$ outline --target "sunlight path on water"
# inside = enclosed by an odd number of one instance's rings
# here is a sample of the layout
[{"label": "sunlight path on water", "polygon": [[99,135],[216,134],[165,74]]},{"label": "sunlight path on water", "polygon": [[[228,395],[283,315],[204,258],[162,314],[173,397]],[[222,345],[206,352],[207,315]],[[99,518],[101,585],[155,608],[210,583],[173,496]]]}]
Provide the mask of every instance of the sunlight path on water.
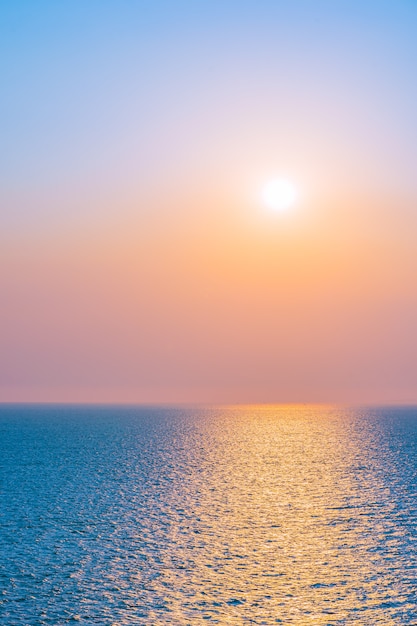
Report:
[{"label": "sunlight path on water", "polygon": [[64,624],[72,620],[102,624],[263,624],[332,625],[357,624],[373,626],[412,625],[417,612],[415,555],[417,426],[412,409],[353,410],[307,406],[258,407],[186,409],[72,407],[2,407],[0,412],[2,488],[1,505],[3,530],[0,539],[1,625]]}]

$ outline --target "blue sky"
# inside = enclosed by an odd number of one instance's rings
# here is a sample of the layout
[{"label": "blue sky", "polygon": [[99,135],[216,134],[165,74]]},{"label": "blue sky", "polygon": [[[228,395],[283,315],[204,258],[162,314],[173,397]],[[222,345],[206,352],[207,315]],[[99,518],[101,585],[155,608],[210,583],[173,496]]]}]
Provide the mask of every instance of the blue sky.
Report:
[{"label": "blue sky", "polygon": [[[278,142],[282,133],[300,149],[348,152],[350,139],[356,144],[347,166],[368,168],[371,159],[377,162],[378,182],[408,191],[413,188],[417,139],[415,66],[417,55],[417,6],[414,2],[352,1],[230,2],[162,2],[156,0],[135,2],[1,2],[0,66],[2,79],[1,118],[1,180],[4,193],[29,190],[53,184],[58,198],[61,189],[81,187],[141,185],[180,166],[192,169],[198,155],[217,148],[232,159],[244,150],[262,150],[252,145],[254,135],[259,143]],[[307,146],[299,139],[302,133],[313,135]]]}]

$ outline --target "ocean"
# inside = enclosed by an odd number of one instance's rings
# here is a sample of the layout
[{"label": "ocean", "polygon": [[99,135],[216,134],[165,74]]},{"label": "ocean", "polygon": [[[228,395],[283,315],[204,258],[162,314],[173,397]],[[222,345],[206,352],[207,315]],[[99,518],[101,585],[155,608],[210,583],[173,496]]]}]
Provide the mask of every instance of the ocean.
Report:
[{"label": "ocean", "polygon": [[417,409],[412,407],[348,408],[308,406],[163,407],[0,405],[0,625],[8,626],[83,624],[109,625],[263,624],[332,625],[417,625]]}]

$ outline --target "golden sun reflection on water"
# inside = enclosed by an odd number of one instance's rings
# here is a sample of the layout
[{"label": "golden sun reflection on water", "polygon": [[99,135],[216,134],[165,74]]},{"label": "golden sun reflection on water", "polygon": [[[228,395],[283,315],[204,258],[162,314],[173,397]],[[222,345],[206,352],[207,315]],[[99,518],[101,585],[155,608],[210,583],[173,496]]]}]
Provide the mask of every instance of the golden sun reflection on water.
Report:
[{"label": "golden sun reflection on water", "polygon": [[27,624],[21,613],[24,599],[26,615],[41,615],[39,624],[55,626],[64,620],[113,625],[263,624],[392,626],[413,625],[417,614],[415,561],[417,460],[417,423],[413,410],[353,410],[314,406],[256,406],[190,409],[131,407],[42,407],[6,409],[0,414],[2,473],[0,500],[6,502],[0,545],[0,579],[6,584],[0,602],[6,624]]},{"label": "golden sun reflection on water", "polygon": [[[253,407],[246,409],[226,409],[224,413],[208,419],[203,430],[193,433],[187,461],[188,471],[170,493],[176,514],[168,532],[169,544],[161,574],[170,599],[173,623],[203,623],[208,620],[223,624],[257,623],[312,624],[397,624],[385,602],[387,594],[398,600],[401,595],[396,572],[388,570],[392,557],[382,551],[387,540],[398,541],[403,531],[381,516],[381,502],[386,501],[389,509],[389,490],[370,461],[358,424],[335,411],[311,407]],[[151,618],[159,621],[157,612]]]}]

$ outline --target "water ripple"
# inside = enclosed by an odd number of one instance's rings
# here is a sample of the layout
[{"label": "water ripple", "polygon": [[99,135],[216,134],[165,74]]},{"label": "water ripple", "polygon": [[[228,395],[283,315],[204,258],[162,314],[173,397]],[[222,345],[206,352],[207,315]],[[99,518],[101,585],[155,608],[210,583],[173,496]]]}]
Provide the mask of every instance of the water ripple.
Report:
[{"label": "water ripple", "polygon": [[191,409],[68,407],[4,407],[0,408],[1,509],[0,564],[0,624],[6,626],[80,624],[114,625],[137,624],[251,624],[346,625],[416,625],[416,538],[417,426],[414,409],[372,409],[354,410],[317,407],[238,407]]}]

